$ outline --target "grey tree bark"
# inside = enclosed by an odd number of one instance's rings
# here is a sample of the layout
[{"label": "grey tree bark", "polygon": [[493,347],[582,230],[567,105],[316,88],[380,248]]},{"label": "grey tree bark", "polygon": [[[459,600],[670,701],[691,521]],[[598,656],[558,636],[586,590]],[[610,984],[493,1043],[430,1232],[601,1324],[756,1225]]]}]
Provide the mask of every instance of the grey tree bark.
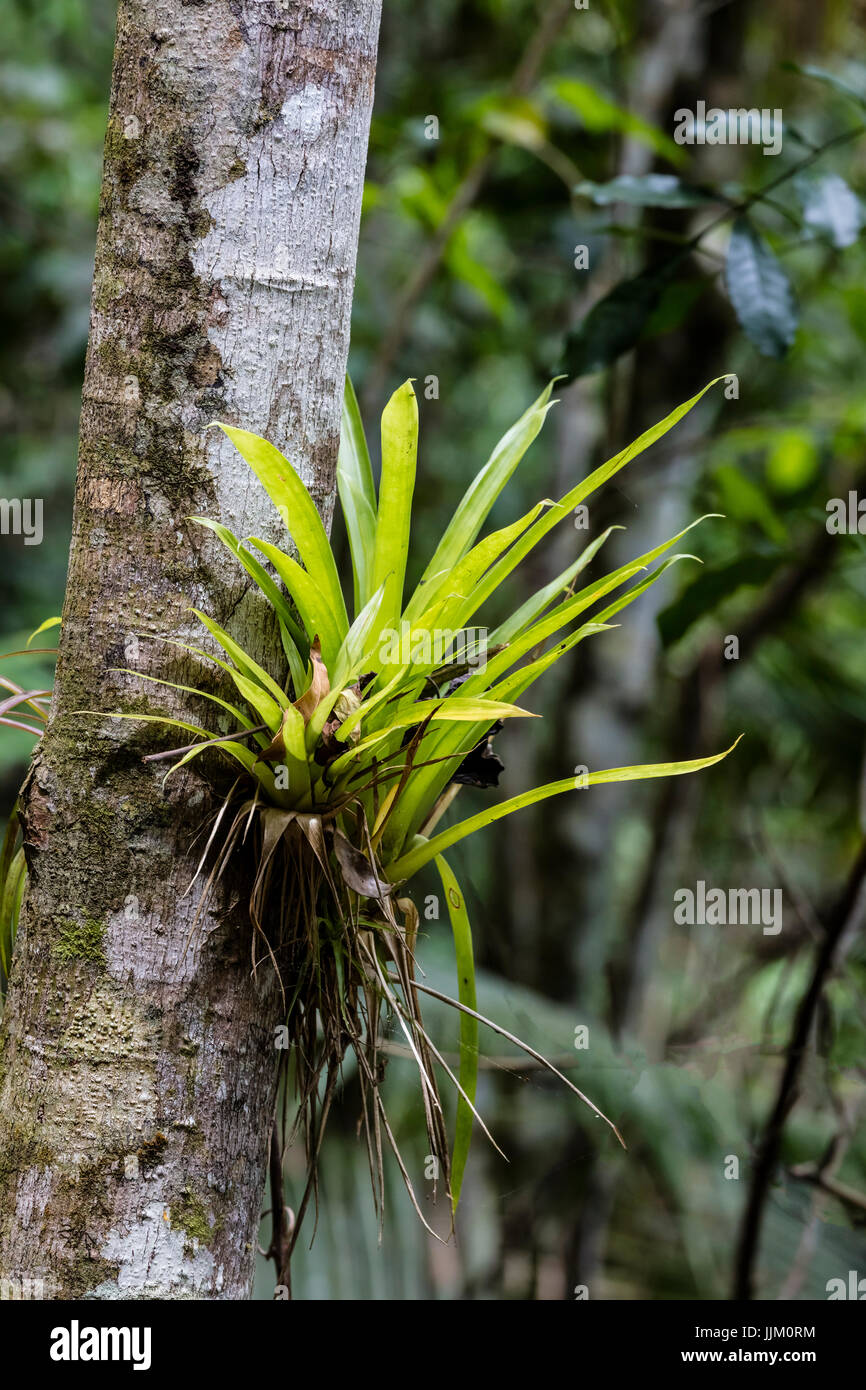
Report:
[{"label": "grey tree bark", "polygon": [[[129,667],[191,686],[207,678],[197,658],[151,638],[197,634],[191,605],[211,613],[267,664],[276,661],[264,613],[216,539],[185,520],[200,512],[221,519],[240,535],[280,536],[282,527],[263,492],[211,420],[227,420],[267,436],[291,458],[330,522],[366,148],[373,94],[380,0],[120,0],[83,400],[73,537],[52,717],[21,796],[30,876],[0,1039],[0,1279],[39,1281],[48,1298],[243,1298],[250,1294],[274,1096],[280,999],[272,969],[250,970],[250,927],[239,878],[222,883],[186,950],[200,888],[184,897],[201,848],[190,841],[214,802],[210,785],[196,776],[163,781],[141,754],[166,743],[164,730],[77,712],[168,709],[164,691],[116,668]],[[208,718],[204,701],[177,695],[174,705],[196,720]]]}]

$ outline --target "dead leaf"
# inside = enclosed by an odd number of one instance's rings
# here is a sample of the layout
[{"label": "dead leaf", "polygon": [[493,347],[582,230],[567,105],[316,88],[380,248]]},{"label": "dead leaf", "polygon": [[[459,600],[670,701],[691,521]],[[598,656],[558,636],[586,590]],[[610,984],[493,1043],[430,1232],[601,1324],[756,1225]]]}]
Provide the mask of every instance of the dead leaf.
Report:
[{"label": "dead leaf", "polygon": [[[356,684],[342,690],[333,708],[332,716],[323,725],[321,740],[314,753],[315,761],[320,765],[325,766],[346,751],[347,744],[336,739],[336,732],[344,721],[357,711],[361,703],[360,685]],[[357,725],[349,732],[348,745],[354,745],[361,739],[361,725]]]},{"label": "dead leaf", "polygon": [[341,831],[335,829],[333,838],[334,850],[344,881],[354,891],[367,898],[380,899],[393,892],[393,885],[379,879],[373,864],[362,852],[357,849]]},{"label": "dead leaf", "polygon": [[284,712],[280,729],[270,744],[257,755],[256,762],[265,761],[271,762],[275,761],[284,762],[286,755],[286,747],[284,735],[286,715]]},{"label": "dead leaf", "polygon": [[319,637],[315,636],[310,649],[310,656],[312,664],[312,677],[311,684],[301,697],[294,702],[294,706],[302,714],[305,725],[308,724],[317,707],[330,692],[329,675],[321,654],[321,646]]}]

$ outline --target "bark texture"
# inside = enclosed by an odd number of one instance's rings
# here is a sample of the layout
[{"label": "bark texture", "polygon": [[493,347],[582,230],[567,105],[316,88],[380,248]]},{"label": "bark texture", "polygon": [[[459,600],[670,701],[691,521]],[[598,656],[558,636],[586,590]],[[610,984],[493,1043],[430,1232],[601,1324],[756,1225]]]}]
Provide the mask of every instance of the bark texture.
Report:
[{"label": "bark texture", "polygon": [[[210,784],[193,776],[161,785],[166,765],[142,765],[142,753],[167,745],[165,729],[78,714],[79,710],[165,711],[168,693],[116,668],[129,667],[191,685],[202,682],[202,664],[154,637],[201,638],[189,607],[204,608],[274,669],[274,649],[263,611],[215,537],[185,520],[196,513],[221,518],[239,535],[285,536],[269,501],[211,419],[228,420],[267,436],[289,455],[330,521],[380,5],[371,0],[121,0],[97,245],[72,547],[52,720],[24,786],[23,801],[30,876],[0,1042],[0,1279],[42,1281],[46,1298],[241,1298],[249,1295],[274,1096],[279,991],[267,965],[251,978],[249,929],[241,878],[223,883],[187,948],[200,888],[184,896],[202,847],[190,841],[214,801]],[[173,707],[212,726],[205,701],[178,694]]]}]

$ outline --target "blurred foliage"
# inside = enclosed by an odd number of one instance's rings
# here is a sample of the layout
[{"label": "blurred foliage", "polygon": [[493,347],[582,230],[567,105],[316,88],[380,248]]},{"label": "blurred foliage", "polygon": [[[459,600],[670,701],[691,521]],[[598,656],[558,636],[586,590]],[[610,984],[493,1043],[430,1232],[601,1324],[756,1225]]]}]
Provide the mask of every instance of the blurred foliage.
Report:
[{"label": "blurred foliage", "polygon": [[[861,389],[866,330],[864,241],[866,48],[860,0],[739,0],[708,6],[592,0],[589,10],[531,0],[386,0],[353,323],[352,371],[371,418],[403,377],[416,377],[423,420],[410,582],[416,581],[473,467],[554,369],[569,371],[549,428],[534,447],[501,526],[539,495],[555,495],[716,373],[737,373],[738,397],[706,404],[697,426],[658,446],[589,513],[589,538],[614,521],[628,526],[622,557],[654,543],[698,511],[725,514],[701,529],[702,571],[682,564],[656,591],[660,598],[557,673],[532,725],[499,735],[503,792],[573,770],[694,754],[747,735],[733,757],[686,790],[599,788],[523,814],[518,825],[453,856],[480,943],[479,1006],[555,1058],[573,1057],[574,1076],[624,1128],[630,1151],[622,1156],[568,1097],[485,1038],[479,1102],[511,1165],[477,1146],[468,1166],[456,1249],[425,1238],[395,1179],[381,1250],[372,1227],[352,1075],[324,1157],[318,1238],[293,1261],[296,1297],[568,1298],[583,1283],[593,1298],[725,1298],[753,1153],[776,1094],[781,1059],[821,930],[863,837],[865,536],[827,534],[827,501],[866,488],[866,416]],[[46,543],[14,550],[0,577],[5,648],[56,607],[63,581],[113,11],[108,0],[9,0],[3,11],[0,139],[3,494],[46,497]],[[866,1139],[863,1129],[866,951],[854,929],[818,1011],[766,1212],[758,1273],[764,1297],[824,1298],[827,1279],[866,1268],[863,1209],[805,1180],[803,1165],[827,1163],[827,1181],[866,1194]],[[751,926],[676,926],[672,892],[701,880],[712,886],[783,888],[786,917],[778,937]],[[768,159],[757,145],[675,145],[673,113],[702,101],[725,109],[752,106],[784,111],[783,152]],[[393,1057],[387,1083],[400,1141],[423,1188],[424,1130],[402,1057]],[[445,911],[427,921],[422,965],[452,993]],[[588,537],[581,531],[534,562],[520,595],[561,571]],[[25,752],[4,730],[0,769],[12,801]],[[461,816],[494,794],[465,789]],[[574,1051],[577,1026],[590,1026],[590,1049]],[[261,1265],[258,1296],[270,1297],[272,1273]],[[289,1202],[301,1173],[287,1157]],[[727,637],[740,638],[740,658],[724,658]]]}]

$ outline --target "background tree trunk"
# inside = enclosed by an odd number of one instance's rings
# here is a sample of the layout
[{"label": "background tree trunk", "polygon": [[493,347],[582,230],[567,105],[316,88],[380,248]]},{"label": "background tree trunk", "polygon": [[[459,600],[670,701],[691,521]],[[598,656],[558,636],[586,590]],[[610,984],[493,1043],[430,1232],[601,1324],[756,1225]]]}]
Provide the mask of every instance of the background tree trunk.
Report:
[{"label": "background tree trunk", "polygon": [[43,1280],[46,1298],[248,1297],[275,1090],[274,1029],[281,1005],[272,970],[263,966],[251,979],[249,927],[241,887],[228,881],[209,905],[200,935],[186,949],[199,889],[184,898],[201,847],[190,842],[213,802],[208,786],[195,777],[168,782],[140,761],[143,750],[165,744],[164,729],[80,715],[77,710],[165,710],[164,691],[114,669],[127,666],[193,685],[205,677],[198,661],[148,636],[190,636],[190,605],[206,609],[260,656],[270,649],[262,612],[218,542],[185,520],[198,512],[222,519],[240,535],[279,533],[271,505],[221,434],[203,427],[217,417],[264,434],[289,455],[330,520],[380,6],[377,0],[215,0],[205,7],[185,0],[121,0],[100,212],[72,547],[52,721],[25,783],[23,800],[30,879],[4,1018],[0,1059],[0,1277]]}]

